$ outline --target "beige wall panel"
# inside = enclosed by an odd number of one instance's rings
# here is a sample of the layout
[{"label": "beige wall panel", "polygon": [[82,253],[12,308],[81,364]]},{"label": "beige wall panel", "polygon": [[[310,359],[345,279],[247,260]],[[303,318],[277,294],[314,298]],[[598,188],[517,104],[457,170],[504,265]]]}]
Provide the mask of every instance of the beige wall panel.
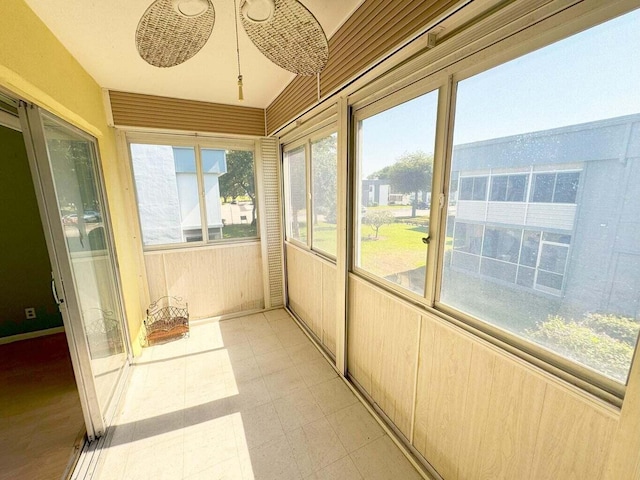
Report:
[{"label": "beige wall panel", "polygon": [[376,310],[377,297],[372,289],[366,287],[364,282],[351,275],[349,279],[349,306],[347,332],[347,339],[348,345],[347,352],[348,356],[347,361],[349,375],[355,379],[369,394],[372,388],[371,376],[372,372],[372,363],[371,358],[373,347],[373,330],[370,326],[370,321]]},{"label": "beige wall panel", "polygon": [[[414,445],[445,479],[456,479],[460,445],[471,425],[465,425],[464,419],[465,405],[467,398],[468,380],[470,376],[473,342],[460,336],[450,327],[423,316],[418,377],[415,423]],[[474,376],[490,372],[490,366],[478,365],[485,368],[473,370]]]},{"label": "beige wall panel", "polygon": [[[366,353],[368,360],[363,367],[370,372],[371,383],[368,392],[373,399],[406,437],[410,438],[413,409],[420,323],[420,315],[412,308],[408,307],[377,289],[359,280],[353,280],[359,286],[351,292],[350,301],[357,306],[351,311],[348,338],[369,351]],[[370,330],[361,339],[357,338],[358,334]],[[360,295],[363,303],[357,299]],[[351,329],[351,325],[358,326]]]},{"label": "beige wall panel", "polygon": [[305,323],[318,338],[322,339],[322,298],[321,294],[322,284],[322,264],[311,254],[287,243],[286,249],[287,257],[287,272],[289,304],[294,311]]},{"label": "beige wall panel", "polygon": [[425,315],[422,323],[413,445],[445,479],[529,479],[601,478],[618,417],[614,410],[587,396],[562,385],[552,378],[493,348],[441,320]]},{"label": "beige wall panel", "polygon": [[325,347],[335,355],[336,341],[336,289],[337,275],[336,266],[322,261],[322,329],[323,333],[322,340]]},{"label": "beige wall panel", "polygon": [[264,304],[264,292],[262,282],[261,248],[259,243],[234,246],[210,247],[190,250],[179,250],[163,252],[168,295],[181,297],[188,302],[191,319],[203,318],[237,312],[263,308]]},{"label": "beige wall panel", "polygon": [[576,396],[559,386],[548,384],[545,397],[530,478],[534,480],[556,479],[571,480],[598,479],[602,478],[617,421],[615,415],[597,407],[591,402]]},{"label": "beige wall panel", "polygon": [[[496,357],[491,384],[491,391],[483,427],[479,432],[479,447],[476,452],[467,452],[475,459],[473,469],[469,471],[460,470],[459,478],[473,478],[490,480],[499,479],[527,478],[532,466],[533,456],[546,387],[546,382],[540,377],[528,371],[510,359],[503,357],[483,348],[473,350],[481,351],[480,355]],[[468,392],[467,404],[472,403],[476,392],[470,388]],[[482,393],[486,393],[486,389],[481,389]]]},{"label": "beige wall panel", "polygon": [[380,348],[372,352],[373,366],[371,395],[377,403],[407,438],[411,437],[412,418],[415,394],[415,380],[418,358],[418,343],[421,319],[419,313],[412,309],[385,295],[378,314],[372,321],[375,336],[374,345]]},{"label": "beige wall panel", "polygon": [[164,259],[163,254],[151,254],[147,253],[145,256],[145,264],[146,268],[150,300],[152,302],[162,297],[167,295],[165,271],[164,266]]},{"label": "beige wall panel", "polygon": [[[486,347],[473,342],[471,354],[471,361],[467,385],[466,396],[462,426],[460,432],[460,447],[455,453],[458,459],[457,464],[457,478],[475,478],[475,469],[479,468],[479,452],[480,444],[483,434],[488,427],[491,396],[493,387],[494,371],[496,367],[497,355],[488,355]],[[456,457],[449,457],[449,462]]]}]

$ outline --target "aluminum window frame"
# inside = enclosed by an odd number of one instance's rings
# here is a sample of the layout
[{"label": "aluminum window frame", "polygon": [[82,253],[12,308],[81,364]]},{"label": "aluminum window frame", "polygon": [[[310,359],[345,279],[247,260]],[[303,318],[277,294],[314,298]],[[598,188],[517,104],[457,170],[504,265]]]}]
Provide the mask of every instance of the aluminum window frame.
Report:
[{"label": "aluminum window frame", "polygon": [[[312,144],[334,134],[340,136],[335,115],[331,115],[328,119],[306,127],[301,133],[295,131],[283,139],[295,137],[282,145],[283,182],[285,223],[285,243],[289,243],[318,256],[336,265],[337,256],[314,246],[313,217],[313,208],[314,204],[313,193],[313,165]],[[292,237],[290,233],[289,219],[291,214],[288,200],[291,195],[290,190],[291,184],[285,158],[286,153],[299,149],[300,147],[304,147],[304,154],[306,187],[305,191],[306,201],[306,210],[307,230],[306,241],[304,242]],[[336,180],[338,166],[336,158]],[[336,227],[336,243],[337,241],[337,225]]]},{"label": "aluminum window frame", "polygon": [[[195,134],[169,134],[128,131],[124,133],[131,178],[131,183],[134,191],[137,219],[140,226],[141,244],[144,252],[173,250],[192,248],[199,248],[231,244],[254,243],[260,241],[260,206],[258,202],[260,185],[258,175],[258,155],[259,149],[258,140],[226,137],[217,137]],[[193,148],[195,155],[201,225],[202,240],[190,242],[185,241],[177,243],[145,245],[139,207],[138,186],[136,182],[131,149],[131,144],[138,144]],[[256,236],[235,238],[210,239],[208,226],[201,153],[202,149],[251,151],[253,155],[253,171],[257,212],[256,219]]]},{"label": "aluminum window frame", "polygon": [[[442,150],[435,146],[431,217],[429,232],[432,240],[428,261],[433,253],[435,261],[426,263],[427,285],[424,299],[399,290],[397,286],[356,267],[358,255],[356,244],[360,234],[357,208],[351,208],[348,234],[351,245],[348,251],[348,271],[367,280],[398,297],[422,308],[583,390],[616,406],[621,406],[628,380],[623,384],[540,346],[440,302],[445,248],[447,215],[453,144],[453,130],[458,82],[594,27],[637,9],[637,2],[622,0],[605,5],[593,0],[564,3],[556,2],[543,6],[527,20],[523,17],[506,29],[510,34],[496,33],[499,38],[492,42],[493,32],[474,47],[448,55],[446,46],[441,60],[436,53],[428,51],[350,95],[346,100],[351,109],[349,132],[352,145],[350,149],[352,157],[357,158],[360,150],[358,130],[359,121],[367,117],[370,109],[372,115],[430,91],[426,85],[446,84],[438,98],[446,104],[438,109],[436,144],[445,145]],[[358,207],[361,193],[359,161],[355,161],[350,175],[351,205]],[[524,203],[532,203],[533,174],[545,172],[530,169]],[[579,200],[582,181],[581,175],[577,195]],[[438,197],[441,208],[433,209]],[[639,341],[634,349],[637,356],[640,346]],[[491,189],[487,184],[487,198]],[[582,171],[579,167],[570,171]],[[427,58],[436,58],[428,63]],[[403,91],[407,98],[402,100]],[[386,106],[375,108],[376,104]]]}]

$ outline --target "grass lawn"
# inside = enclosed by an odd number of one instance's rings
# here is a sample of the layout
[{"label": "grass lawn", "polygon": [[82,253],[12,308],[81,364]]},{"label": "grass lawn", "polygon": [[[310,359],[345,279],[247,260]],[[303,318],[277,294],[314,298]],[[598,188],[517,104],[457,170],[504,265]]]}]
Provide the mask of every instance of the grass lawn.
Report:
[{"label": "grass lawn", "polygon": [[361,230],[360,257],[360,267],[376,275],[383,277],[426,266],[427,246],[421,240],[427,233],[427,228],[403,223],[394,223],[380,227],[378,239],[375,238],[375,231],[367,225],[362,225]]},{"label": "grass lawn", "polygon": [[257,233],[256,226],[249,224],[234,224],[224,226],[222,230],[223,232],[223,238],[235,238],[256,237]]},{"label": "grass lawn", "polygon": [[331,255],[336,255],[337,247],[337,226],[334,224],[320,222],[313,226],[313,247]]}]

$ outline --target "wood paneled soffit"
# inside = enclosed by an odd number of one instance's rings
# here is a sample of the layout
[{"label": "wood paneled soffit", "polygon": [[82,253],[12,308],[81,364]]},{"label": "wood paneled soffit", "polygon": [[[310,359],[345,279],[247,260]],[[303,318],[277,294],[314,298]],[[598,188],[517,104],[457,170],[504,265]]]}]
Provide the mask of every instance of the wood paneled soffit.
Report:
[{"label": "wood paneled soffit", "polygon": [[116,91],[109,91],[109,97],[114,125],[120,127],[154,128],[168,130],[177,130],[193,132],[205,132],[238,135],[265,136],[265,109],[221,104]]},{"label": "wood paneled soffit", "polygon": [[[365,0],[353,14],[329,40],[329,62],[320,77],[320,91],[323,98],[337,91],[419,35],[458,5],[466,3],[459,0],[396,0],[392,2],[384,0]],[[317,102],[317,77],[296,77],[266,109],[267,131],[270,135]]]}]

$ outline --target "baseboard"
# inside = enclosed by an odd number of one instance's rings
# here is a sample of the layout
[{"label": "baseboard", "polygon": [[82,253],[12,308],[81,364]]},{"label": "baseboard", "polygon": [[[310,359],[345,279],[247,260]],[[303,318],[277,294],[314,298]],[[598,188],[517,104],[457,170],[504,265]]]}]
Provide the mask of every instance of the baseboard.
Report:
[{"label": "baseboard", "polygon": [[56,327],[53,328],[20,334],[10,336],[6,337],[0,337],[0,345],[12,343],[18,341],[26,340],[65,332],[64,327]]}]

